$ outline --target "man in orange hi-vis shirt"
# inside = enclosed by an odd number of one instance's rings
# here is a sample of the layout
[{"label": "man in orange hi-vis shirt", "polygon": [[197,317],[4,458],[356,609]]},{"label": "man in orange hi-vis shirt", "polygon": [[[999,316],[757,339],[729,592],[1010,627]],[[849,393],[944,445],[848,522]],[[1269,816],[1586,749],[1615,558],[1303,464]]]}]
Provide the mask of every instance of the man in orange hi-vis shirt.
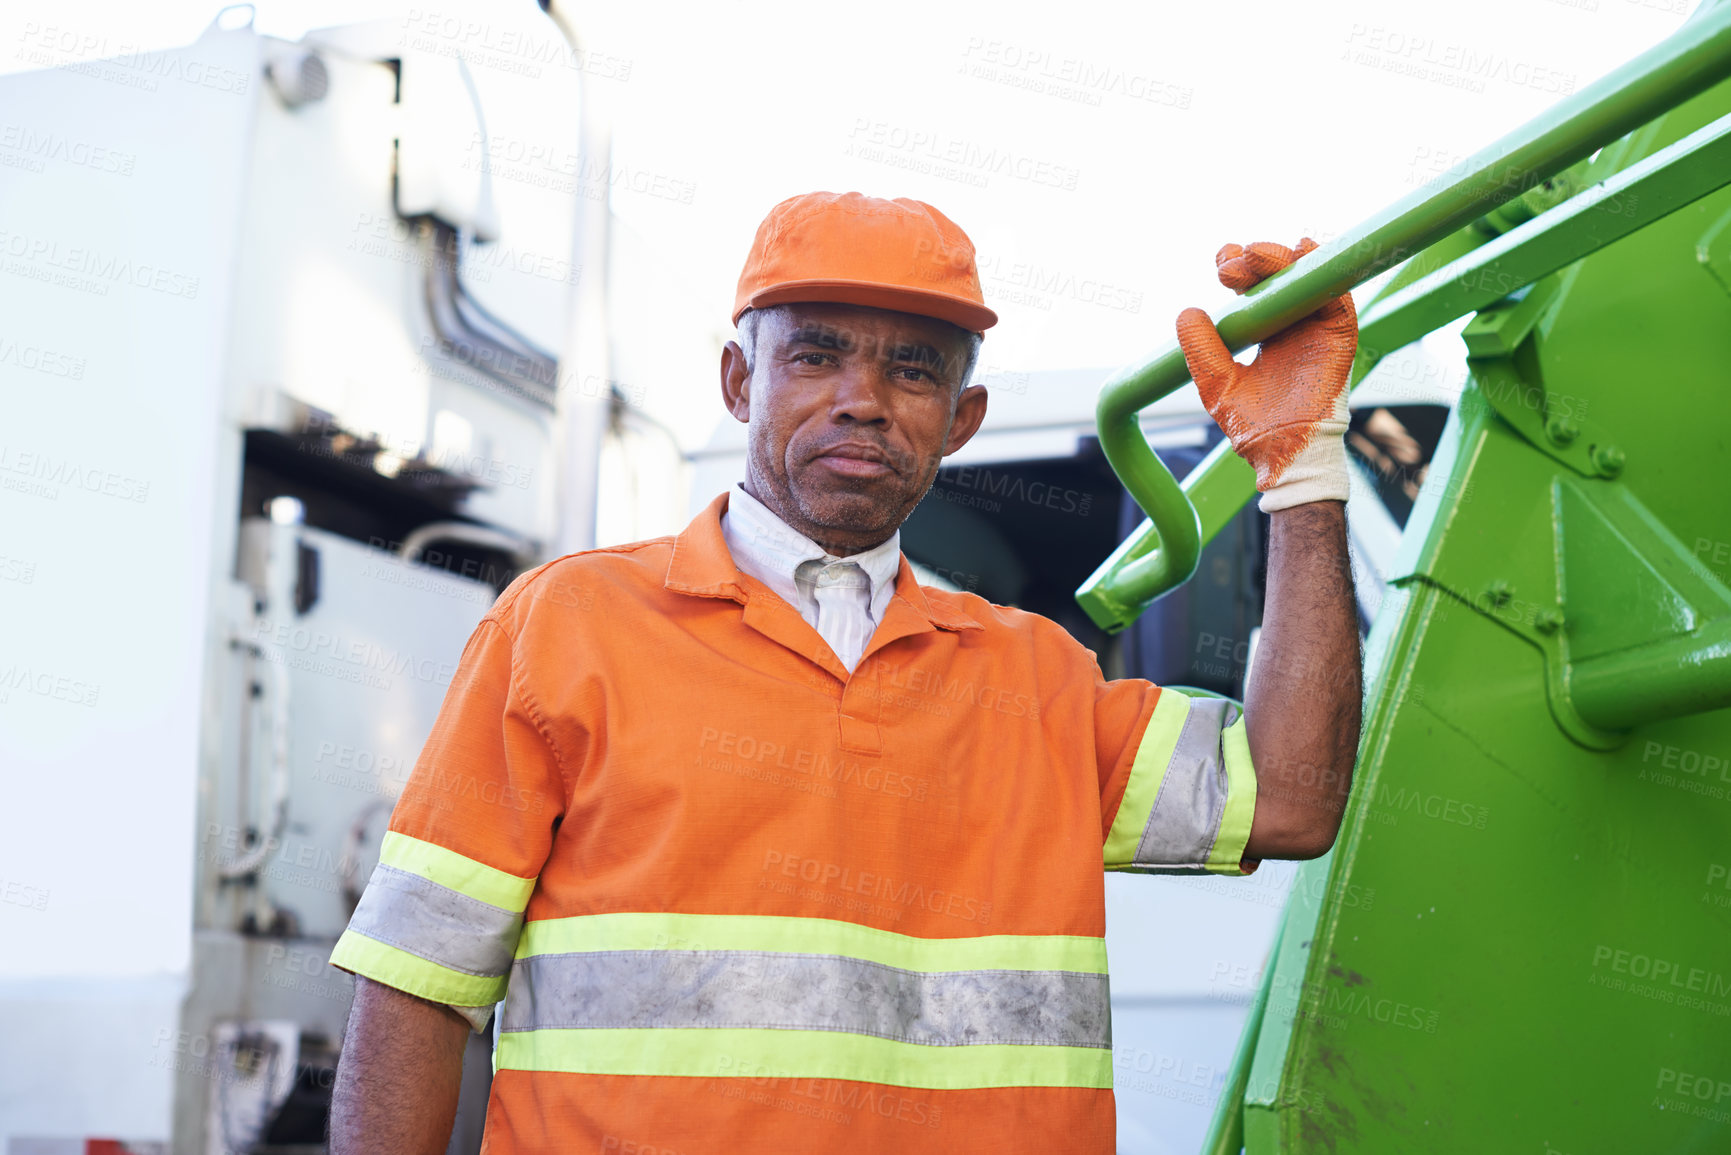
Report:
[{"label": "man in orange hi-vis shirt", "polygon": [[[747,477],[675,536],[567,556],[519,577],[477,627],[381,848],[380,862],[331,960],[358,977],[332,1108],[331,1151],[443,1152],[452,1127],[464,1039],[502,1000],[483,1150],[678,1155],[744,1152],[1113,1152],[1115,1135],[1102,871],[1247,873],[1263,858],[1315,858],[1332,846],[1350,780],[1360,722],[1358,637],[1346,545],[1345,389],[1357,331],[1345,296],[1266,343],[1253,366],[1236,365],[1199,309],[1180,316],[1179,334],[1205,403],[1256,474],[1271,521],[1265,624],[1245,707],[1103,676],[1091,653],[1052,621],[970,595],[920,587],[899,550],[898,528],[986,416],[987,392],[967,382],[992,311],[984,306],[969,238],[937,210],[914,200],[814,193],[778,204],[759,229],[734,302],[739,336],[721,355],[721,398],[749,433]],[[1242,291],[1297,256],[1280,245],[1221,250],[1220,280]],[[920,688],[961,686],[984,709],[933,709]]]}]

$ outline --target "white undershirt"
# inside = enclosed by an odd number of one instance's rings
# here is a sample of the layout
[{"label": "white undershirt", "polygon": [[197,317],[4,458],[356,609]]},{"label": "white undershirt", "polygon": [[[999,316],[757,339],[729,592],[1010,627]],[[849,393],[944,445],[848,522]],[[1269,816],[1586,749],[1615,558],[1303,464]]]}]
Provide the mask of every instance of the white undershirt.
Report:
[{"label": "white undershirt", "polygon": [[729,550],[738,569],[763,583],[797,611],[816,630],[851,674],[893,595],[900,564],[899,531],[872,549],[840,559],[786,525],[778,516],[739,486],[730,490],[728,510],[721,517],[721,528]]}]

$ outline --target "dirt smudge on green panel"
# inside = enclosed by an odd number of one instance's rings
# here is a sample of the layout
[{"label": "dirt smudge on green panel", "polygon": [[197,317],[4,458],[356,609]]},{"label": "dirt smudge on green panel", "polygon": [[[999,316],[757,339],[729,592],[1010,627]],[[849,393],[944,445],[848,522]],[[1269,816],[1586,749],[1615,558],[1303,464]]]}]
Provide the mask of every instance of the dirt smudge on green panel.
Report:
[{"label": "dirt smudge on green panel", "polygon": [[1361,973],[1339,966],[1331,966],[1327,969],[1329,974],[1339,979],[1347,988],[1368,985],[1368,981]]}]

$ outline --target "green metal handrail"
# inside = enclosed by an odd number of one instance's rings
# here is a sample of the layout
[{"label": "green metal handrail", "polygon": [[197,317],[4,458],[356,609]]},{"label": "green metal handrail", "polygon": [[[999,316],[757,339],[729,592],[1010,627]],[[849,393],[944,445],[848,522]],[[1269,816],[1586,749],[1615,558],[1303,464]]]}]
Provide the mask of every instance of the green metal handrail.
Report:
[{"label": "green metal handrail", "polygon": [[[1701,11],[1679,31],[1462,163],[1463,175],[1438,178],[1262,284],[1215,323],[1223,342],[1234,354],[1273,335],[1328,301],[1434,245],[1470,222],[1731,75],[1731,3]],[[1181,489],[1141,433],[1137,413],[1191,380],[1181,350],[1174,343],[1154,358],[1119,372],[1103,386],[1096,408],[1100,443],[1114,471],[1149,518],[1077,591],[1077,600],[1095,623],[1110,631],[1123,629],[1160,596],[1183,583],[1194,573],[1202,546],[1254,493],[1251,470],[1223,445],[1194,470]]]}]

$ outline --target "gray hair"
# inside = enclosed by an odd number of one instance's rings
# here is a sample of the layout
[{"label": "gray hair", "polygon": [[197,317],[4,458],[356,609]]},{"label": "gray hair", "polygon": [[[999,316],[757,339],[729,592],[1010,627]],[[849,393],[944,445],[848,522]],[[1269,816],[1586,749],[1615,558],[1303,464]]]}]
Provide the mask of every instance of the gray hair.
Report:
[{"label": "gray hair", "polygon": [[[737,325],[736,339],[742,350],[748,375],[754,372],[756,359],[756,345],[759,323],[763,314],[783,306],[772,305],[761,308],[750,308],[741,317]],[[969,339],[958,392],[969,385],[983,344],[983,335],[954,326]]]}]

